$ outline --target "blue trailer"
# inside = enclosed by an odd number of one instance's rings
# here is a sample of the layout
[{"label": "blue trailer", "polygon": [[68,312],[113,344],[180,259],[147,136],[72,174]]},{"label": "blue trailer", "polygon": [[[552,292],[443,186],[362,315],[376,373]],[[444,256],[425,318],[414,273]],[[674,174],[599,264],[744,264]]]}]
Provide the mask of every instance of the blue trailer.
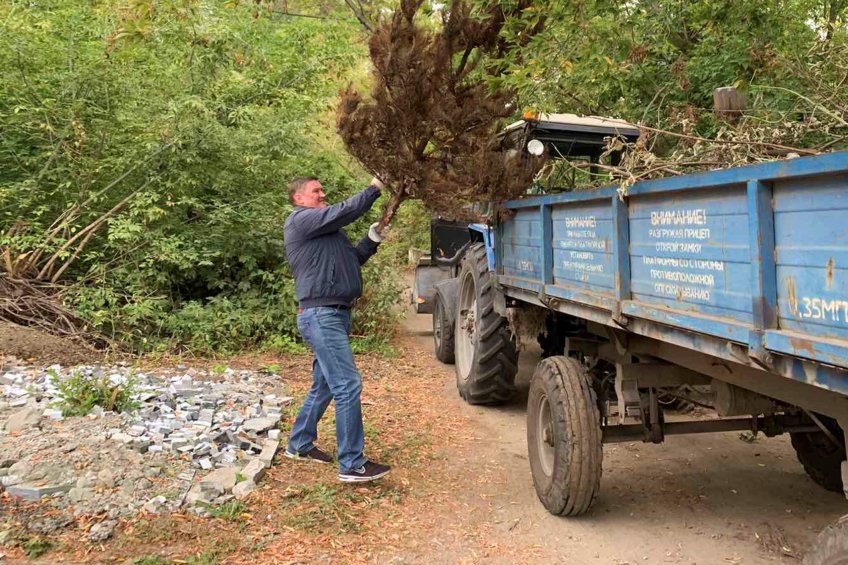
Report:
[{"label": "blue trailer", "polygon": [[[550,513],[574,516],[588,511],[599,491],[604,443],[627,441],[662,442],[665,435],[740,430],[772,436],[788,432],[800,461],[812,479],[827,489],[842,492],[848,480],[844,431],[848,426],[848,151],[636,183],[623,192],[619,187],[533,196],[504,203],[491,226],[472,226],[467,241],[453,257],[442,257],[426,267],[444,272],[429,298],[434,316],[434,343],[440,360],[455,360],[458,391],[469,403],[501,403],[513,397],[518,354],[517,335],[538,335],[545,353],[530,382],[527,417],[529,459],[537,494]],[[665,422],[662,397],[683,390],[700,390],[719,417]]]}]

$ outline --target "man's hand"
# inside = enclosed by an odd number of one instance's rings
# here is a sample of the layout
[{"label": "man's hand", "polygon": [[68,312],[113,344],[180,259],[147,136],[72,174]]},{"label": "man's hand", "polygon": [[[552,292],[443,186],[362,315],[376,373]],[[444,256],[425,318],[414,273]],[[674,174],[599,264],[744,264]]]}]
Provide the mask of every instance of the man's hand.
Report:
[{"label": "man's hand", "polygon": [[382,191],[385,187],[384,183],[381,180],[375,176],[370,182],[370,186],[375,186],[378,190]]},{"label": "man's hand", "polygon": [[388,229],[388,226],[386,226],[380,231],[377,230],[380,223],[376,222],[370,225],[368,234],[368,238],[374,242],[378,243],[382,242]]}]

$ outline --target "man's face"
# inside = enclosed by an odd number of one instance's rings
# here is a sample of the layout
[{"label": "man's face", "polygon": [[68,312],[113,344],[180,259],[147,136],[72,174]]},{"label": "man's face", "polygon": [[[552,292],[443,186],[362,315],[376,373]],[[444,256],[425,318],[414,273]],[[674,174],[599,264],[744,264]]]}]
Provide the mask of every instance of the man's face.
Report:
[{"label": "man's face", "polygon": [[322,208],[327,206],[325,199],[326,196],[320,181],[309,181],[303,189],[293,195],[294,203],[298,206],[310,208]]}]

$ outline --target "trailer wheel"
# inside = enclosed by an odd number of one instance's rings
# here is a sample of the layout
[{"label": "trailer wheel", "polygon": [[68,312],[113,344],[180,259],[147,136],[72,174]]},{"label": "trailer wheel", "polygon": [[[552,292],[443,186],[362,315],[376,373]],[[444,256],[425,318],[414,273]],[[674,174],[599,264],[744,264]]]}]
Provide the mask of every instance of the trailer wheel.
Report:
[{"label": "trailer wheel", "polygon": [[450,364],[454,363],[455,357],[454,334],[454,328],[449,319],[445,305],[442,297],[437,293],[434,299],[434,308],[432,318],[435,355],[438,360],[444,363]]},{"label": "trailer wheel", "polygon": [[539,498],[548,511],[555,515],[572,516],[583,514],[590,508],[598,493],[602,471],[602,435],[600,414],[589,375],[577,360],[565,357],[555,356],[543,360],[537,366],[530,385],[527,415],[527,430],[529,457],[535,489]]},{"label": "trailer wheel", "polygon": [[463,259],[459,277],[459,301],[454,332],[457,387],[462,398],[470,404],[496,404],[508,401],[516,394],[514,379],[517,372],[518,351],[515,338],[508,325],[507,320],[495,311],[494,306],[496,292],[493,275],[489,271],[485,248],[480,242],[469,247]]},{"label": "trailer wheel", "polygon": [[841,472],[841,463],[846,459],[843,432],[835,421],[827,417],[819,416],[838,441],[838,445],[822,431],[816,432],[804,432],[790,433],[792,445],[807,474],[819,485],[828,490],[843,493],[843,488]]},{"label": "trailer wheel", "polygon": [[842,517],[835,523],[824,529],[818,536],[811,552],[804,556],[803,565],[845,565],[848,561],[848,515]]}]

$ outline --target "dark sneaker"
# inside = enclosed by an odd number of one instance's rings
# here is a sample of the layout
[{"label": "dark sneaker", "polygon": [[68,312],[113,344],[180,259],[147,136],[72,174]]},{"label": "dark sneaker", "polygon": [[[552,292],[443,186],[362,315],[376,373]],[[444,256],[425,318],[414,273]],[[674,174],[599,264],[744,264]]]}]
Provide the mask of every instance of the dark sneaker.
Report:
[{"label": "dark sneaker", "polygon": [[377,463],[370,461],[366,461],[364,465],[360,468],[346,471],[339,472],[339,480],[343,482],[366,482],[378,480],[388,474],[392,470],[390,466]]},{"label": "dark sneaker", "polygon": [[333,462],[333,457],[314,446],[313,449],[306,453],[296,453],[291,451],[287,448],[284,454],[285,457],[296,460],[305,461],[311,461],[326,464]]}]

